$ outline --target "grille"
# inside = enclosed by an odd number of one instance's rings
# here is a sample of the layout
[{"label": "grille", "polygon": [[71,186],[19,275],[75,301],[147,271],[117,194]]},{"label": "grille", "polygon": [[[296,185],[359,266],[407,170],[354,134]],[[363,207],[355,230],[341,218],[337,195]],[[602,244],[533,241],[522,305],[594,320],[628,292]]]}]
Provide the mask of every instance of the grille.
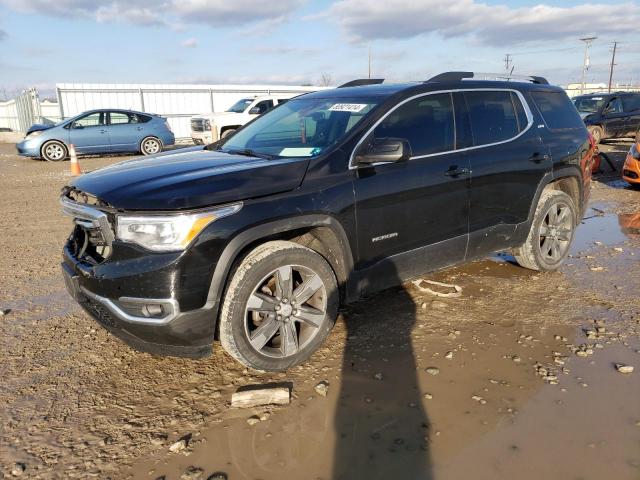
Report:
[{"label": "grille", "polygon": [[113,230],[113,214],[109,212],[110,208],[105,203],[95,197],[70,187],[66,187],[63,191],[61,202],[64,213],[74,218],[74,228],[67,242],[67,246],[71,254],[78,260],[93,265],[102,264],[111,254],[111,244],[114,237]]},{"label": "grille", "polygon": [[103,306],[93,300],[87,298],[85,305],[85,308],[87,308],[95,319],[100,323],[108,327],[116,327],[117,325],[110,312]]}]

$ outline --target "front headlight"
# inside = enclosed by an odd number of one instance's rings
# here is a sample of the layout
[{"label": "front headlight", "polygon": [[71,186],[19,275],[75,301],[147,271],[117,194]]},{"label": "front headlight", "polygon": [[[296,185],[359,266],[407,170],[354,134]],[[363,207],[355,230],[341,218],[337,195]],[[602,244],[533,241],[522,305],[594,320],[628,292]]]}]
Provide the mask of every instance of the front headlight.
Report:
[{"label": "front headlight", "polygon": [[30,133],[27,134],[26,137],[27,138],[31,139],[36,137],[42,134],[44,132],[41,130],[37,130],[39,131],[34,131]]},{"label": "front headlight", "polygon": [[218,219],[234,214],[242,208],[242,203],[235,203],[196,213],[186,214],[156,215],[117,215],[116,237],[120,240],[137,244],[150,250],[159,251],[180,251],[186,248],[206,226]]},{"label": "front headlight", "polygon": [[206,130],[210,130],[211,128],[211,124],[209,120],[206,120],[205,119],[203,128]]}]

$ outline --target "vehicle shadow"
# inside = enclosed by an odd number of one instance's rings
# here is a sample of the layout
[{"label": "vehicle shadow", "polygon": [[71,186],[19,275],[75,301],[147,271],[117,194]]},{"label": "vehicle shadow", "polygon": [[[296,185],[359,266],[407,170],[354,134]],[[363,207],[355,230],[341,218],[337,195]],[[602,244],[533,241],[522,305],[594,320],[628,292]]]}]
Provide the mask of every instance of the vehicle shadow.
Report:
[{"label": "vehicle shadow", "polygon": [[411,333],[416,321],[416,305],[404,287],[396,287],[353,305],[344,313],[347,335],[342,371],[342,382],[335,414],[336,439],[334,452],[333,479],[404,479],[433,479],[429,449],[429,421],[423,406],[423,395],[419,387],[416,357],[412,346]]}]

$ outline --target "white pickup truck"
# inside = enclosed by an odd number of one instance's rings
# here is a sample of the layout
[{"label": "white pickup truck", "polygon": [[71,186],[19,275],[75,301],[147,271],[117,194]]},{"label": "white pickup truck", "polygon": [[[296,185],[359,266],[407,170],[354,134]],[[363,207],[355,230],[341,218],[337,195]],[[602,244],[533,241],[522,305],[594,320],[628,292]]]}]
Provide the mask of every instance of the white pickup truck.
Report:
[{"label": "white pickup truck", "polygon": [[196,116],[191,118],[191,137],[195,144],[208,144],[225,137],[253,119],[295,96],[299,95],[299,93],[294,93],[290,94],[268,95],[240,99],[226,111],[217,113],[208,113]]}]

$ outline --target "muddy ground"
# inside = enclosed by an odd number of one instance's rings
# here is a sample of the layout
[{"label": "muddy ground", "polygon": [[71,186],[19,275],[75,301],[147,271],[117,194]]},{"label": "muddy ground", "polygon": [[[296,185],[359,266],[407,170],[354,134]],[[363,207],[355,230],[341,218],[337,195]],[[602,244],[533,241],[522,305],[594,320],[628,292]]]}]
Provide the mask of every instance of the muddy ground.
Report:
[{"label": "muddy ground", "polygon": [[[162,358],[135,352],[107,333],[76,306],[65,293],[59,267],[61,247],[71,223],[59,213],[58,192],[68,180],[68,163],[46,163],[16,157],[12,145],[0,145],[0,308],[12,310],[0,318],[0,478],[223,479],[562,479],[640,479],[640,268],[640,217],[640,192],[626,188],[615,173],[600,176],[593,186],[592,205],[579,229],[572,255],[558,273],[542,274],[518,268],[507,254],[424,277],[462,286],[459,298],[437,298],[411,284],[384,292],[344,309],[326,345],[307,363],[283,375],[247,371],[216,346],[212,357],[201,360]],[[243,410],[230,408],[231,394],[242,385],[283,383],[293,388],[290,406]],[[630,143],[614,142],[603,147],[619,165]],[[122,158],[81,158],[82,167],[89,171]],[[326,397],[317,394],[313,388],[322,380],[330,383]],[[636,366],[633,374],[617,373],[615,363]],[[174,453],[168,448],[183,438],[185,448]]]}]

